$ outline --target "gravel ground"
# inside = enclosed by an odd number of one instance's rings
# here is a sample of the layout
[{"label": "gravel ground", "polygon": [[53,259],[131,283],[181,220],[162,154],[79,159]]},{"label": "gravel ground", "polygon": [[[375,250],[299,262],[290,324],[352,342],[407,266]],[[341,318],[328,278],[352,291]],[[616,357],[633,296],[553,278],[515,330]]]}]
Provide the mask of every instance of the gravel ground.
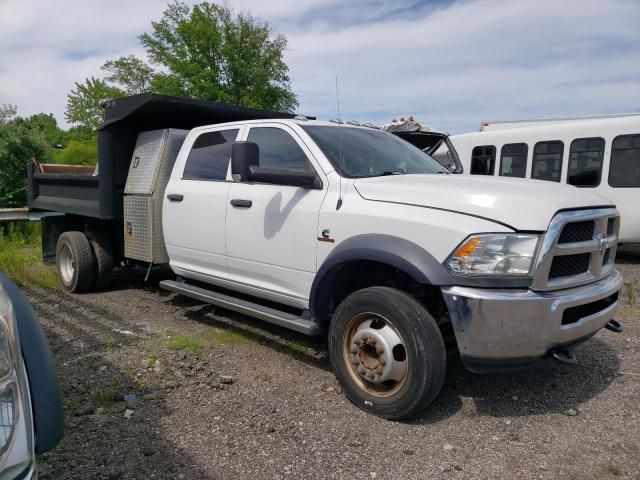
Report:
[{"label": "gravel ground", "polygon": [[640,257],[620,258],[619,267],[625,275],[624,304],[619,317],[626,329],[619,335],[603,330],[576,350],[579,366],[567,367],[548,361],[526,370],[508,374],[479,376],[467,372],[456,358],[451,356],[445,388],[432,407],[409,422],[390,422],[365,414],[347,401],[331,372],[324,340],[313,340],[157,289],[157,282],[167,272],[156,272],[148,285],[143,282],[144,271],[120,274],[109,291],[79,296],[35,287],[27,290],[43,324],[56,358],[65,406],[66,437],[56,449],[39,458],[41,479],[145,479],[149,478],[222,479],[275,478],[399,479],[538,478],[546,479],[617,478],[640,478]]}]

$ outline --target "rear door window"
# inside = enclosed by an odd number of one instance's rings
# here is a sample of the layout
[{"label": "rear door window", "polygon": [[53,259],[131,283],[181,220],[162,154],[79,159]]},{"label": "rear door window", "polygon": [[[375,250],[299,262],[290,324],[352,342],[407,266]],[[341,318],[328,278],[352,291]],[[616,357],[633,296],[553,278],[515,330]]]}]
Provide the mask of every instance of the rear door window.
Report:
[{"label": "rear door window", "polygon": [[567,183],[579,187],[596,187],[600,184],[602,171],[605,143],[604,139],[598,137],[575,139],[573,140],[570,147]]},{"label": "rear door window", "polygon": [[563,141],[545,141],[536,143],[534,147],[531,178],[550,181],[560,182],[562,167],[562,162],[564,146]]},{"label": "rear door window", "polygon": [[470,173],[476,175],[494,175],[496,154],[496,147],[492,145],[487,145],[483,146],[475,146],[472,151]]},{"label": "rear door window", "polygon": [[505,144],[501,149],[500,176],[524,178],[526,173],[528,146],[524,143]]},{"label": "rear door window", "polygon": [[183,175],[183,179],[196,180],[225,180],[231,155],[231,151],[232,145],[238,135],[239,129],[230,129],[203,133],[197,137],[188,156]]},{"label": "rear door window", "polygon": [[611,154],[608,184],[613,187],[640,187],[640,134],[627,135],[619,136],[614,139]]}]

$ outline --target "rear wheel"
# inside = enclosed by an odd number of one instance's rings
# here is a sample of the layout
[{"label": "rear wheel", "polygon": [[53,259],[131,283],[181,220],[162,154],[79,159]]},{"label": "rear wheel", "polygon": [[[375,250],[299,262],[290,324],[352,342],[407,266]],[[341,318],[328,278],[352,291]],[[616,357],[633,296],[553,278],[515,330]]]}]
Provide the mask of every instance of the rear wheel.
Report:
[{"label": "rear wheel", "polygon": [[84,292],[90,289],[94,281],[95,273],[95,261],[89,241],[83,232],[71,231],[62,234],[59,238],[56,250],[56,264],[59,277],[64,288],[69,291],[76,293]]},{"label": "rear wheel", "polygon": [[446,353],[443,339],[437,324],[427,310],[412,297],[401,291],[386,287],[371,287],[356,292],[347,297],[338,307],[331,322],[329,337],[330,357],[337,377],[351,401],[364,410],[387,419],[401,419],[412,415],[427,407],[437,396],[443,386],[446,370]]},{"label": "rear wheel", "polygon": [[88,238],[95,258],[95,279],[92,287],[97,290],[107,288],[111,282],[114,264],[111,245],[108,238],[106,235],[96,234],[89,234]]}]

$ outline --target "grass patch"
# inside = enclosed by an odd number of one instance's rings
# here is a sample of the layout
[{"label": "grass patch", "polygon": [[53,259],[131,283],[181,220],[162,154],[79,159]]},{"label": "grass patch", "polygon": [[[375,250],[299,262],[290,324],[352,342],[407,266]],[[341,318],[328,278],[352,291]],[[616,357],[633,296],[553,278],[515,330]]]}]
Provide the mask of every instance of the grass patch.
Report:
[{"label": "grass patch", "polygon": [[200,339],[196,337],[184,334],[178,334],[172,336],[168,340],[166,344],[167,347],[174,350],[179,350],[187,352],[195,356],[199,356],[202,352],[206,344]]},{"label": "grass patch", "polygon": [[0,225],[0,269],[20,287],[35,285],[50,288],[58,288],[59,284],[55,269],[43,262],[41,256],[41,238],[39,222],[17,222]]},{"label": "grass patch", "polygon": [[65,400],[63,404],[63,408],[68,411],[73,411],[77,410],[80,406],[80,402],[76,400]]},{"label": "grass patch", "polygon": [[632,305],[631,306],[635,305],[637,299],[636,296],[636,292],[635,285],[632,283],[624,283],[624,290],[628,305]]},{"label": "grass patch", "polygon": [[106,406],[120,400],[118,378],[112,377],[107,385],[103,389],[96,391],[93,397],[94,403],[99,406]]},{"label": "grass patch", "polygon": [[112,348],[115,342],[113,337],[110,333],[106,333],[102,335],[102,342],[104,346],[108,348]]},{"label": "grass patch", "polygon": [[246,331],[232,327],[224,329],[215,327],[211,327],[207,332],[207,336],[210,341],[223,344],[243,344],[258,342],[258,335],[252,332]]}]

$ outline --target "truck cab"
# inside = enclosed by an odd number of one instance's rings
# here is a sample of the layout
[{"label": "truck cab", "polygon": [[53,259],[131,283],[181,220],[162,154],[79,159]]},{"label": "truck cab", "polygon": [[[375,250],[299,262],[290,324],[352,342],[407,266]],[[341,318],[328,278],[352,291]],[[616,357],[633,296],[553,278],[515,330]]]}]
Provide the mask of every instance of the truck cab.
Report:
[{"label": "truck cab", "polygon": [[331,362],[346,395],[360,408],[388,419],[405,418],[427,407],[437,397],[445,378],[448,351],[457,350],[467,368],[475,372],[491,372],[519,367],[549,356],[563,363],[576,363],[571,349],[604,328],[618,333],[623,328],[615,319],[622,279],[614,266],[620,220],[614,204],[598,196],[562,185],[504,178],[480,178],[453,174],[420,149],[390,133],[369,127],[265,114],[260,117],[214,123],[189,129],[165,123],[164,128],[140,132],[129,150],[128,170],[122,191],[123,218],[111,220],[123,236],[96,229],[101,220],[85,219],[84,225],[58,220],[57,256],[62,282],[71,291],[92,289],[101,267],[121,249],[121,260],[150,265],[168,262],[177,279],[161,281],[161,287],[310,335],[327,334]]}]

